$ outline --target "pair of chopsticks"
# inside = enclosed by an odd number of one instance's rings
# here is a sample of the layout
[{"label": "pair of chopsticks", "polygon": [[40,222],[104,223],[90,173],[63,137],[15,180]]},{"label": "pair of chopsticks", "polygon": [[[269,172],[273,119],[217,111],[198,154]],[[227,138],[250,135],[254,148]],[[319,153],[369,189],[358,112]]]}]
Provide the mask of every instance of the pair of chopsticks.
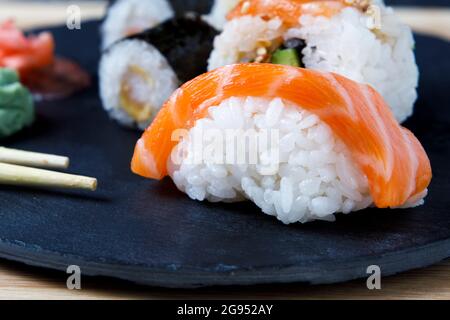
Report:
[{"label": "pair of chopsticks", "polygon": [[79,189],[95,191],[97,187],[97,179],[89,177],[68,174],[55,171],[45,170],[43,169],[56,169],[63,170],[68,168],[69,164],[69,158],[61,156],[25,151],[0,147],[0,184],[5,185],[58,188],[75,189]]}]

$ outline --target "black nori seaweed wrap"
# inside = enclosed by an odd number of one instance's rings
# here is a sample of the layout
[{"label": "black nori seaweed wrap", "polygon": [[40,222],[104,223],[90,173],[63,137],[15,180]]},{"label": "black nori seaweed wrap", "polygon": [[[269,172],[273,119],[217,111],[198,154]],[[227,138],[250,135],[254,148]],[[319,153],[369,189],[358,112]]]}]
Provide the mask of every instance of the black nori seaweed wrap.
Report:
[{"label": "black nori seaweed wrap", "polygon": [[200,16],[194,14],[190,14],[182,17],[169,20],[161,24],[156,27],[126,38],[120,41],[134,39],[144,41],[152,45],[161,52],[161,53],[167,60],[182,83],[186,82],[207,71],[207,62],[210,54],[213,48],[213,41],[218,32],[212,27],[201,20]]}]

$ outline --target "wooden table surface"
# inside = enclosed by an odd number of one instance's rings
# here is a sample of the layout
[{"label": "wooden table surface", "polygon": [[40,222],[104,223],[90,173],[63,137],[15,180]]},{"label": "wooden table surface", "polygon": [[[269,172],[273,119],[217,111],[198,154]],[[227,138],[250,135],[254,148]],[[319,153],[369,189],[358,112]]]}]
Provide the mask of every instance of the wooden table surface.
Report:
[{"label": "wooden table surface", "polygon": [[[382,290],[371,291],[367,289],[365,279],[342,284],[314,286],[298,284],[245,287],[218,288],[195,290],[172,290],[144,287],[112,279],[83,277],[81,290],[71,291],[66,288],[66,274],[27,266],[17,263],[0,260],[0,299],[160,299],[177,298],[181,299],[240,298],[311,299],[450,299],[450,261],[420,270],[416,270],[382,279]],[[58,2],[42,3],[34,1],[0,0],[0,20],[13,17],[22,28],[59,24],[66,22],[67,3]],[[419,8],[397,8],[398,15],[418,32],[432,34],[450,40],[450,9],[436,8]],[[79,1],[83,19],[102,17],[105,10],[105,1],[93,1],[85,2]]]}]

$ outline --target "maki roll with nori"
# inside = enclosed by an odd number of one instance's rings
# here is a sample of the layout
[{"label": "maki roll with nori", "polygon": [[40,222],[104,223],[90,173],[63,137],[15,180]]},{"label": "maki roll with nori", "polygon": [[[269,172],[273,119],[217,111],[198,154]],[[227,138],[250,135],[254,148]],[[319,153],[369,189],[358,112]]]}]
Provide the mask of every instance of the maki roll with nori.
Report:
[{"label": "maki roll with nori", "polygon": [[149,124],[164,102],[181,83],[185,82],[206,71],[207,65],[207,59],[212,49],[212,42],[217,33],[211,26],[201,20],[199,16],[191,15],[170,20],[154,28],[126,38],[114,44],[104,52],[101,60],[99,73],[100,81],[100,93],[104,107],[113,119],[126,126],[144,129]]},{"label": "maki roll with nori", "polygon": [[174,16],[174,12],[170,4],[167,0],[117,0],[115,1],[111,1],[106,17],[101,27],[102,37],[102,49],[106,48],[118,40],[130,35],[142,32],[142,31],[153,27],[173,17]]}]

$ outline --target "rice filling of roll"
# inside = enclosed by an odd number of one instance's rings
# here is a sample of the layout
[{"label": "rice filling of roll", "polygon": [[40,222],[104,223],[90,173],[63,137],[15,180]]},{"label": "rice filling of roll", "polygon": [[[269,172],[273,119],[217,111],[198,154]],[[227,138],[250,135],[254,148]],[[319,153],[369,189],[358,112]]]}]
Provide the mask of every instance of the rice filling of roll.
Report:
[{"label": "rice filling of roll", "polygon": [[125,40],[116,44],[112,50],[105,53],[100,66],[100,92],[104,107],[113,119],[126,126],[131,127],[136,126],[141,129],[145,128],[167,98],[179,86],[179,80],[164,56],[153,46],[145,42],[136,40]]}]

